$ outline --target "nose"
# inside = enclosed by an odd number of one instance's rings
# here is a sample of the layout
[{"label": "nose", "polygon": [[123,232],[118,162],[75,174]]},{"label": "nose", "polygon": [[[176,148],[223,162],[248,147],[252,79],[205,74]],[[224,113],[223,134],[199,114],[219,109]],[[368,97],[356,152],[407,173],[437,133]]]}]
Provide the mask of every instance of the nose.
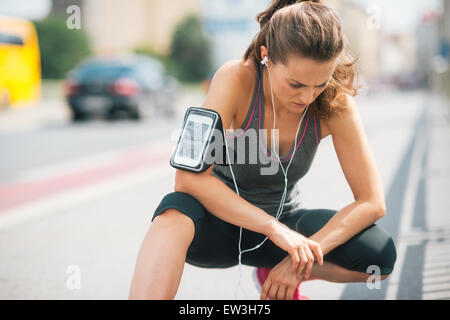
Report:
[{"label": "nose", "polygon": [[302,104],[308,105],[315,101],[315,89],[313,88],[304,88],[299,98],[299,102],[300,100]]}]

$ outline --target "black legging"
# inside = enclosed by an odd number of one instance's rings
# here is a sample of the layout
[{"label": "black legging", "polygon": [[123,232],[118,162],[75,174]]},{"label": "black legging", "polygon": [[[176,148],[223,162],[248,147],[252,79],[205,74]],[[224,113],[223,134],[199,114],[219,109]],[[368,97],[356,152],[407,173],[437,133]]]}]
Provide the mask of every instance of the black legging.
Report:
[{"label": "black legging", "polygon": [[[187,253],[186,262],[195,266],[207,268],[228,268],[238,264],[238,253],[239,227],[228,223],[218,218],[206,210],[200,202],[190,195],[180,192],[173,192],[166,195],[161,201],[155,212],[152,220],[167,209],[174,208],[188,216],[195,222],[195,235]],[[337,247],[324,256],[324,261],[328,261],[353,271],[369,273],[374,272],[367,267],[375,265],[379,267],[382,275],[386,275],[392,273],[396,258],[396,250],[393,240],[380,226],[373,224],[357,234],[345,243]],[[292,229],[308,237],[320,230],[332,217],[338,211],[325,209],[300,209],[279,220]],[[272,268],[287,256],[287,252],[278,247],[268,239],[258,250],[242,253],[242,263],[251,266]],[[262,234],[243,229],[241,250],[252,248],[266,237]]]}]

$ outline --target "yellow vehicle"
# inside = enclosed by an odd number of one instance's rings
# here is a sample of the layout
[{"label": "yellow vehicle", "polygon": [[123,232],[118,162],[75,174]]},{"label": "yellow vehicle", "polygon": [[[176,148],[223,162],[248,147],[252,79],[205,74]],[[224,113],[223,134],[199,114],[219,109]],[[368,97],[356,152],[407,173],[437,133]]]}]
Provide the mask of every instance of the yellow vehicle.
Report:
[{"label": "yellow vehicle", "polygon": [[13,107],[21,104],[35,101],[40,98],[41,92],[41,72],[39,46],[35,26],[29,21],[0,15],[0,105],[5,104]]}]

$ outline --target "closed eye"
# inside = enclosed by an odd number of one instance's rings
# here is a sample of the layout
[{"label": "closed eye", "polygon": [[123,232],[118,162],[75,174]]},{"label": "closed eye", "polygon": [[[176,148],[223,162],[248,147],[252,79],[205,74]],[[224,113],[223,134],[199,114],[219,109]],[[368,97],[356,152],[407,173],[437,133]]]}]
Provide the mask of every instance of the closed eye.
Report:
[{"label": "closed eye", "polygon": [[305,85],[300,85],[290,84],[290,88],[291,87],[295,89],[306,87]]},{"label": "closed eye", "polygon": [[[300,83],[296,83],[296,84],[291,83],[289,84],[291,88],[297,89],[307,87],[306,85]],[[318,86],[315,87],[317,88],[324,88],[328,86],[328,81]]]},{"label": "closed eye", "polygon": [[[299,85],[294,84],[290,84],[290,88],[291,87],[295,89],[297,89],[307,87],[307,86],[301,84]],[[327,87],[328,83],[325,83],[319,86],[316,86],[316,88],[323,88]]]}]

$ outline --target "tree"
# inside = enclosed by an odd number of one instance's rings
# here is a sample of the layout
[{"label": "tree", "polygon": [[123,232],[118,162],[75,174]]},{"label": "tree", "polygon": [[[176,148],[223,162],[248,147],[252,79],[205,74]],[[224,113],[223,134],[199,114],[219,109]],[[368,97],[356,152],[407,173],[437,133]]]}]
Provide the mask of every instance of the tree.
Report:
[{"label": "tree", "polygon": [[42,73],[43,78],[63,78],[67,72],[87,56],[91,54],[91,47],[87,35],[80,29],[69,29],[66,25],[66,19],[64,16],[52,15],[43,20],[34,22],[37,30],[41,55]]},{"label": "tree", "polygon": [[212,66],[211,50],[211,46],[203,31],[199,18],[194,15],[190,15],[183,20],[176,26],[171,45],[171,52],[170,57],[176,72],[178,78],[183,81],[202,81],[210,74]]}]

